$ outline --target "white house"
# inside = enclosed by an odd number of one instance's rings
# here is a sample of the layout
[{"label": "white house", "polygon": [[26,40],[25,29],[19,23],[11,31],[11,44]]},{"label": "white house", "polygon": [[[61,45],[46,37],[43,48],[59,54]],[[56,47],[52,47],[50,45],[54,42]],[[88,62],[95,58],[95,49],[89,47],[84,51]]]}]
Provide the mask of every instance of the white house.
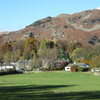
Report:
[{"label": "white house", "polygon": [[8,63],[3,63],[5,64],[0,64],[0,72],[1,70],[5,71],[7,69],[14,69],[15,68],[12,64]]},{"label": "white house", "polygon": [[71,67],[76,65],[83,68],[90,68],[88,67],[90,66],[85,63],[72,63],[68,64],[65,68],[65,71],[71,71]]}]

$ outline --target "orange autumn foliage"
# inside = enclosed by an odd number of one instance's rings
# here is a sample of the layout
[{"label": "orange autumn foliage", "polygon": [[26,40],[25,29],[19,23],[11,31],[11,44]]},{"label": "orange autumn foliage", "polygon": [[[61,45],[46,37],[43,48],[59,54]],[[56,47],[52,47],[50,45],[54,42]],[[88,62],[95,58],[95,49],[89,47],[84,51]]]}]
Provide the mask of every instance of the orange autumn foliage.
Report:
[{"label": "orange autumn foliage", "polygon": [[81,62],[83,63],[90,64],[90,62],[86,59],[82,59]]}]

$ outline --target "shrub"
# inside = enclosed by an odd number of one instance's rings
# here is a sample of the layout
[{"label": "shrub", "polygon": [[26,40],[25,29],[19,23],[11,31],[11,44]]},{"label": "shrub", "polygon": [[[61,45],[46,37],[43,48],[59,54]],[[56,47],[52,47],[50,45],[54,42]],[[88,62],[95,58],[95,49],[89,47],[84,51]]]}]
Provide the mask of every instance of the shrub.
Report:
[{"label": "shrub", "polygon": [[41,59],[37,58],[36,58],[31,61],[31,62],[28,70],[33,71],[31,70],[36,70],[37,68],[40,69],[42,65],[42,63]]},{"label": "shrub", "polygon": [[75,65],[71,67],[71,71],[73,72],[77,72],[78,71],[78,67],[79,66]]},{"label": "shrub", "polygon": [[78,70],[79,72],[83,72],[84,70],[84,68],[83,67],[79,67],[78,65]]},{"label": "shrub", "polygon": [[75,65],[71,67],[71,71],[74,72],[85,72],[89,70],[89,68],[78,67],[80,66],[77,65]]}]

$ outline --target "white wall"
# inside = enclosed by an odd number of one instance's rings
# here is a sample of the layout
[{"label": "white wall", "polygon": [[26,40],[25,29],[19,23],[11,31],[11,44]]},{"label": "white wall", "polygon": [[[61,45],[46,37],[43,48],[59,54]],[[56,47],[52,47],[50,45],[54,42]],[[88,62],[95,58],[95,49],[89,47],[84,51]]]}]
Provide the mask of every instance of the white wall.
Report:
[{"label": "white wall", "polygon": [[65,67],[65,71],[71,71],[71,67]]}]

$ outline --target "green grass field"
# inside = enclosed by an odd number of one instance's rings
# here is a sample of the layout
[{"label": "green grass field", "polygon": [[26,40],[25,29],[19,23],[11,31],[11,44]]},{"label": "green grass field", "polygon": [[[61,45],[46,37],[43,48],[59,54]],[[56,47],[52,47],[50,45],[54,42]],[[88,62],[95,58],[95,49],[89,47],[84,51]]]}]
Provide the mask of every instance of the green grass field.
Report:
[{"label": "green grass field", "polygon": [[22,74],[8,75],[0,76],[0,100],[100,100],[100,76],[95,76],[91,73],[74,73],[61,71],[55,72],[46,72],[34,73]]}]

